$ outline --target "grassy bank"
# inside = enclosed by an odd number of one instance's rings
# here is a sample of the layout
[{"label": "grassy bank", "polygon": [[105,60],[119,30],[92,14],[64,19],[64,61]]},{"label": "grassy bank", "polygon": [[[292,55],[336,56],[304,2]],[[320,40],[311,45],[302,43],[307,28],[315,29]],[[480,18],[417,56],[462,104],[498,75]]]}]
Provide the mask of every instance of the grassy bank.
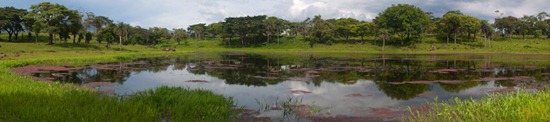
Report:
[{"label": "grassy bank", "polygon": [[[179,45],[173,40],[162,40],[160,44],[151,46],[137,45],[125,45],[121,51],[116,43],[112,44],[110,49],[105,47],[106,43],[98,43],[92,40],[90,44],[74,44],[70,41],[66,42],[58,41],[53,45],[47,45],[46,37],[40,36],[40,41],[36,43],[32,40],[24,40],[28,38],[23,38],[19,41],[7,42],[7,34],[0,34],[0,39],[5,40],[0,42],[0,53],[7,54],[2,60],[19,59],[56,58],[60,58],[70,56],[97,56],[119,54],[146,53],[167,53],[161,50],[165,48],[174,48],[178,52],[210,52],[233,51],[246,52],[269,53],[350,53],[377,54],[381,53],[392,54],[550,54],[550,41],[540,38],[529,37],[525,39],[513,36],[505,39],[499,37],[496,41],[492,41],[490,46],[482,40],[484,39],[478,36],[477,41],[460,41],[456,44],[439,41],[433,35],[429,35],[414,44],[407,44],[402,46],[386,45],[382,51],[381,41],[369,36],[363,44],[358,39],[352,38],[351,41],[337,43],[329,45],[323,44],[316,44],[312,49],[307,41],[305,43],[301,37],[295,38],[289,38],[285,37],[281,38],[279,44],[272,40],[272,43],[265,43],[257,47],[250,47],[238,48],[221,46],[221,39],[213,39],[201,40],[187,39],[188,45],[183,44]],[[436,49],[432,51],[432,44]]]},{"label": "grassy bank", "polygon": [[165,119],[176,121],[225,121],[231,118],[232,100],[205,90],[191,90],[182,88],[166,87],[162,87],[154,90],[144,91],[128,97],[114,97],[102,96],[92,90],[79,88],[75,86],[51,82],[46,82],[36,81],[28,77],[24,77],[11,72],[11,67],[48,62],[71,62],[76,63],[106,61],[116,61],[145,55],[162,54],[161,52],[144,52],[140,53],[114,54],[105,55],[85,56],[79,56],[75,58],[54,58],[22,59],[8,60],[0,61],[0,103],[0,121],[158,121]]},{"label": "grassy bank", "polygon": [[483,121],[498,122],[502,121],[515,122],[535,122],[550,121],[550,103],[550,90],[535,91],[534,93],[520,90],[521,91],[507,94],[493,94],[478,100],[469,99],[465,100],[456,99],[452,101],[432,103],[428,112],[410,111],[414,115],[405,121],[422,122],[458,121],[475,122]]}]

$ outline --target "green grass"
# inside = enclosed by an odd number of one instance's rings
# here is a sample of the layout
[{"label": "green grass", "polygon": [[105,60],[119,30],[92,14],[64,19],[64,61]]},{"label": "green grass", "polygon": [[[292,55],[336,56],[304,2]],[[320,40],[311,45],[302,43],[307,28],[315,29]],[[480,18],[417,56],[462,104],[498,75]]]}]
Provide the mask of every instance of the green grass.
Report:
[{"label": "green grass", "polygon": [[159,88],[138,92],[133,96],[129,98],[129,101],[139,103],[144,103],[149,106],[153,106],[157,108],[161,113],[161,117],[169,120],[176,121],[229,121],[234,114],[231,110],[233,103],[232,99],[230,98],[227,100],[223,97],[216,95],[209,91],[197,89],[193,90],[187,88],[171,87],[164,86]]},{"label": "green grass", "polygon": [[[39,36],[40,40],[37,44],[32,40],[24,40],[13,42],[6,42],[7,34],[0,34],[0,52],[7,56],[0,60],[0,104],[0,121],[158,121],[162,119],[198,121],[220,121],[228,119],[232,115],[228,107],[233,101],[207,91],[167,87],[141,92],[137,95],[124,98],[100,96],[97,92],[63,84],[37,81],[12,73],[9,68],[32,64],[45,63],[83,65],[95,62],[103,62],[127,60],[137,57],[160,55],[176,55],[193,52],[215,52],[234,51],[252,53],[272,53],[287,57],[289,53],[302,58],[304,53],[317,56],[353,57],[355,58],[368,57],[373,55],[361,55],[371,53],[422,54],[444,54],[448,53],[461,54],[479,53],[502,54],[550,54],[550,41],[541,38],[537,39],[531,37],[526,40],[515,37],[493,41],[491,47],[484,47],[480,37],[477,42],[464,42],[460,44],[448,44],[437,40],[432,36],[428,36],[415,45],[399,46],[386,46],[384,52],[382,52],[379,40],[375,46],[373,37],[369,37],[365,43],[358,43],[357,38],[353,38],[351,42],[328,45],[319,44],[310,49],[308,43],[299,38],[294,39],[282,38],[280,44],[272,43],[259,47],[235,48],[227,48],[220,45],[220,39],[206,40],[188,40],[190,45],[178,45],[172,40],[163,40],[163,43],[154,46],[126,45],[120,51],[115,43],[109,49],[105,48],[105,43],[98,44],[94,41],[90,44],[75,44],[57,41],[55,45],[47,45],[45,35]],[[549,116],[541,113],[550,113],[549,99],[550,93],[546,91],[533,94],[521,92],[502,95],[494,95],[478,100],[459,100],[449,103],[434,103],[433,111],[428,114],[415,114],[411,121],[476,121],[480,120],[497,121],[501,120],[506,121],[548,121]],[[497,56],[491,56],[490,61],[509,61],[511,57],[520,64],[525,64],[524,57]],[[176,48],[177,52],[166,52],[161,50],[165,48]],[[452,60],[461,55],[444,56]],[[436,45],[438,49],[430,52],[431,45]],[[535,63],[547,58],[533,59]]]},{"label": "green grass", "polygon": [[[162,87],[152,92],[148,91],[127,97],[117,97],[101,96],[95,91],[70,85],[51,82],[36,81],[28,77],[21,76],[11,72],[10,68],[13,67],[41,63],[45,63],[72,62],[76,64],[83,64],[87,62],[112,61],[116,61],[125,60],[146,55],[157,55],[161,52],[142,52],[140,53],[117,54],[88,56],[80,56],[73,58],[49,58],[8,60],[0,61],[0,94],[0,121],[160,121],[164,119],[176,121],[224,121],[231,120],[232,106],[231,108],[232,100],[208,91],[200,90],[191,90],[183,88],[166,87]],[[202,110],[200,111],[189,111],[191,107],[194,110]],[[158,93],[172,93],[170,94],[160,94]],[[168,118],[166,113],[170,113]]]},{"label": "green grass", "polygon": [[550,103],[550,90],[545,90],[537,91],[533,93],[522,90],[516,92],[507,94],[492,94],[487,97],[477,100],[471,99],[461,100],[457,98],[452,101],[432,103],[428,111],[416,111],[410,110],[412,116],[404,121],[421,122],[430,122],[451,121],[478,122],[482,121],[495,122],[505,121],[512,122],[537,122],[550,121]]}]

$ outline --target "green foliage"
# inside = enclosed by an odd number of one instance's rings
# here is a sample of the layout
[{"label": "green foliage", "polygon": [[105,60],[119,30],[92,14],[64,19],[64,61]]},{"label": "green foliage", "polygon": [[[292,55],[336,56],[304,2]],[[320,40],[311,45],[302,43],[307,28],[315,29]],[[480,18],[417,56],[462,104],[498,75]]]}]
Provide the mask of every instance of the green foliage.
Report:
[{"label": "green foliage", "polygon": [[541,30],[535,30],[534,37],[536,38],[540,38],[541,34],[542,36],[543,31]]},{"label": "green foliage", "polygon": [[[181,40],[183,40],[187,39],[187,33],[184,29],[180,28],[181,29],[174,29],[173,32],[173,38],[178,44],[179,45]],[[184,41],[185,45],[188,45],[188,43],[186,40],[185,43]]]},{"label": "green foliage", "polygon": [[[348,41],[350,36],[355,36],[357,31],[353,31],[354,27],[355,29],[357,25],[358,27],[359,22],[358,20],[351,18],[343,18],[336,20],[335,26],[336,31],[339,35],[341,37],[345,37],[347,42]],[[369,25],[363,25],[363,28],[366,28],[364,27]]]},{"label": "green foliage", "polygon": [[312,23],[312,27],[308,35],[311,35],[311,38],[308,38],[309,43],[311,48],[313,45],[317,43],[326,44],[332,44],[333,42],[334,25],[322,19],[320,15],[314,17],[311,22]]},{"label": "green foliage", "polygon": [[200,40],[202,40],[204,38],[203,34],[206,30],[206,24],[200,23],[201,24],[190,25],[187,30],[189,30],[192,34],[193,36],[194,34],[194,37]]},{"label": "green foliage", "polygon": [[22,23],[23,25],[24,20],[23,17],[26,13],[27,15],[27,11],[23,9],[17,9],[13,7],[2,7],[4,8],[0,8],[0,29],[5,31],[8,32],[9,36],[8,41],[12,41],[12,35],[15,34],[15,39],[16,41],[18,37],[18,33],[24,29]]},{"label": "green foliage", "polygon": [[50,43],[48,44],[53,44],[53,35],[55,34],[59,34],[65,36],[69,34],[64,30],[63,25],[64,27],[63,23],[68,20],[66,19],[73,18],[75,17],[70,15],[75,13],[64,6],[59,4],[52,4],[48,2],[42,2],[42,3],[35,5],[31,5],[30,9],[32,10],[24,17],[31,19],[36,20],[36,25],[40,25],[42,29],[43,30],[48,33],[49,33]]},{"label": "green foliage", "polygon": [[391,34],[398,34],[401,38],[401,45],[404,45],[405,41],[410,42],[414,38],[419,38],[424,29],[424,27],[428,24],[429,20],[427,14],[419,8],[413,5],[405,4],[399,4],[397,5],[393,5],[382,12],[376,17],[374,21],[380,28],[384,28],[388,29]]}]

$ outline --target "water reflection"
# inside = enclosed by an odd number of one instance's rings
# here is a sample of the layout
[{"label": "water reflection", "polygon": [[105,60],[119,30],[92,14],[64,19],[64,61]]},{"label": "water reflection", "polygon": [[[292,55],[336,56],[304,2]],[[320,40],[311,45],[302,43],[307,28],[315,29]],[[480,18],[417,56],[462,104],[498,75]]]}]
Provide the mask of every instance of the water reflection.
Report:
[{"label": "water reflection", "polygon": [[[306,120],[312,120],[336,118],[357,118],[366,117],[370,120],[393,120],[400,118],[408,106],[421,106],[437,97],[441,100],[449,99],[454,97],[465,98],[479,98],[491,92],[499,92],[505,89],[515,89],[520,87],[537,88],[547,86],[550,72],[548,67],[544,65],[544,60],[528,60],[530,65],[509,61],[495,61],[491,59],[496,56],[475,55],[374,55],[343,58],[324,56],[302,55],[270,55],[223,53],[212,56],[196,55],[189,55],[169,57],[144,58],[129,62],[108,63],[70,69],[66,67],[59,67],[55,70],[39,66],[25,67],[29,69],[35,69],[33,76],[39,79],[55,79],[61,82],[78,84],[86,87],[95,88],[108,93],[122,95],[163,85],[181,86],[206,89],[235,98],[239,105],[244,105],[248,109],[256,110],[260,107],[255,100],[275,101],[280,98],[299,97],[305,105],[317,106],[321,110],[314,115],[302,116]],[[254,117],[268,117],[274,120],[280,119],[284,120],[279,109],[257,112]],[[518,59],[539,59],[526,57]]]}]

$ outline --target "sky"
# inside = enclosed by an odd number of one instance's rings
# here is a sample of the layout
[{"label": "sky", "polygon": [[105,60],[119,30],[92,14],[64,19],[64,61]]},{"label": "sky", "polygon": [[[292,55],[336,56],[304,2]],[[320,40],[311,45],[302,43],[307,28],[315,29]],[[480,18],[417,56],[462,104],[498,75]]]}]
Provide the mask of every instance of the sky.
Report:
[{"label": "sky", "polygon": [[[108,17],[116,22],[121,21],[135,26],[148,27],[186,28],[190,25],[200,23],[210,23],[222,21],[227,17],[262,15],[274,16],[292,21],[302,21],[308,17],[312,17],[316,15],[321,15],[324,19],[335,18],[355,18],[359,20],[370,21],[377,16],[377,14],[394,4],[411,4],[416,6],[427,12],[433,12],[435,17],[440,17],[449,10],[459,10],[463,13],[487,20],[492,20],[499,15],[494,12],[498,10],[505,16],[513,16],[520,17],[524,15],[535,15],[544,11],[550,14],[550,0],[50,0],[46,2],[62,4],[71,9],[87,12],[92,12],[96,15],[100,15]],[[37,4],[45,1],[41,0],[0,0],[0,7],[9,6],[28,9],[33,4]]]}]

